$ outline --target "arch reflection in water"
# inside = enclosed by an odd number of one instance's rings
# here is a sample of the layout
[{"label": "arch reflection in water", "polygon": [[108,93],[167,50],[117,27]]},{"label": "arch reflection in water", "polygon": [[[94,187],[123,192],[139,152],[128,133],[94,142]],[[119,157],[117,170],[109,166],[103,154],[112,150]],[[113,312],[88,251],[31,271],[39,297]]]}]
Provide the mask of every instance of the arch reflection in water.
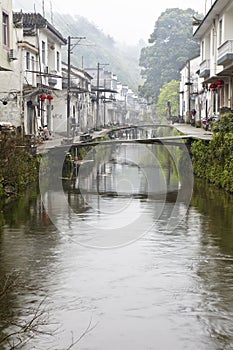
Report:
[{"label": "arch reflection in water", "polygon": [[[180,194],[180,180],[178,171],[179,167],[177,155],[167,148],[167,157],[171,158],[170,162],[164,161],[164,156],[161,157],[157,149],[139,144],[132,144],[115,147],[100,145],[91,150],[86,156],[79,169],[78,178],[75,186],[83,198],[85,205],[85,211],[93,219],[85,221],[83,214],[75,212],[70,204],[70,194],[67,196],[63,189],[62,181],[57,183],[55,193],[53,189],[54,185],[44,186],[44,179],[40,182],[45,206],[49,216],[58,229],[65,232],[71,232],[79,237],[80,243],[94,247],[103,248],[110,248],[125,245],[136,240],[148,231],[155,221],[145,220],[143,215],[147,215],[143,205],[144,200],[155,200],[156,204],[154,216],[159,219],[162,214],[167,195],[171,192],[177,191],[177,202],[181,201]],[[173,230],[182,218],[179,205],[174,203],[173,210],[167,224],[167,230]],[[88,240],[81,234],[83,225],[87,225],[92,234]],[[190,186],[190,191],[185,191],[186,197],[181,200],[189,203],[192,186]],[[114,204],[109,211],[107,200],[110,195]],[[192,179],[188,172],[188,176]]]}]

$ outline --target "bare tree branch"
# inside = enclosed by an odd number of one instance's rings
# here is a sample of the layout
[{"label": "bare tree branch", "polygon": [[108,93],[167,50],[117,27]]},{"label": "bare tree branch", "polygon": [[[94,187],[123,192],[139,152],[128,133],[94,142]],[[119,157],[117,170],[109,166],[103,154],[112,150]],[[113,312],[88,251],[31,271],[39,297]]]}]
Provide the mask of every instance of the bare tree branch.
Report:
[{"label": "bare tree branch", "polygon": [[[6,345],[8,350],[17,350],[22,349],[24,345],[28,343],[34,338],[38,336],[54,336],[58,328],[52,330],[50,329],[53,324],[49,322],[49,311],[45,304],[47,299],[46,296],[36,307],[32,307],[26,308],[24,316],[18,318],[18,320],[4,320],[5,322],[4,329],[7,330],[7,334],[0,336],[0,347]],[[16,278],[12,275],[7,275],[1,287],[1,280],[0,283],[0,302],[16,285]],[[72,331],[72,335],[71,344],[66,348],[60,350],[72,350],[74,346],[78,344],[84,336],[91,332],[97,325],[97,323],[92,326],[92,318],[91,318],[86,328],[76,340]]]},{"label": "bare tree branch", "polygon": [[73,331],[72,334],[72,341],[71,345],[65,350],[69,350],[73,348],[82,338],[93,330],[97,325],[97,322],[96,324],[92,326],[92,318],[91,318],[89,323],[85,330],[83,332],[79,337],[79,338],[74,341],[73,338]]}]

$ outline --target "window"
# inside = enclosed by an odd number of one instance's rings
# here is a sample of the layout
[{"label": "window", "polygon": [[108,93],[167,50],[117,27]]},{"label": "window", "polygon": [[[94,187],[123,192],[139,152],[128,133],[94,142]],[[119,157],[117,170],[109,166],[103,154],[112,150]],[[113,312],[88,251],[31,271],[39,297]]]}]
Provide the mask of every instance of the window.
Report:
[{"label": "window", "polygon": [[32,83],[34,86],[35,82],[35,57],[33,56],[31,56],[31,62],[32,76]]},{"label": "window", "polygon": [[214,56],[215,52],[215,40],[214,42],[215,34],[215,29],[213,29],[212,32],[212,56]]},{"label": "window", "polygon": [[28,52],[26,52],[26,69],[29,70],[30,70],[30,53]]},{"label": "window", "polygon": [[9,17],[7,13],[6,12],[2,12],[2,24],[3,40],[3,45],[7,47],[11,46],[10,45],[9,40]]},{"label": "window", "polygon": [[56,56],[56,69],[58,73],[60,70],[60,52],[57,51]]},{"label": "window", "polygon": [[34,73],[35,69],[35,60],[34,56],[31,57],[32,66],[32,70]]},{"label": "window", "polygon": [[219,45],[223,44],[222,43],[223,37],[223,25],[222,18],[219,22]]},{"label": "window", "polygon": [[46,62],[45,57],[46,59],[46,56],[45,43],[46,42],[42,41],[42,63],[45,64]]},{"label": "window", "polygon": [[204,41],[202,41],[201,44],[201,60],[204,61]]}]

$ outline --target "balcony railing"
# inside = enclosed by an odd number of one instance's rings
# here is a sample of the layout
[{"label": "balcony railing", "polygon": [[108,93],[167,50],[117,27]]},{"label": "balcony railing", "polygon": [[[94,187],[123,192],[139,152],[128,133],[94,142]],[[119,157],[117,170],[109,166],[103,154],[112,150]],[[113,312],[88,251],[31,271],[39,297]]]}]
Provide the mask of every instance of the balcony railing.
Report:
[{"label": "balcony railing", "polygon": [[232,61],[233,57],[233,40],[229,40],[225,42],[218,48],[217,59],[217,64],[220,65],[226,65],[230,63]]},{"label": "balcony railing", "polygon": [[207,59],[203,61],[202,61],[200,65],[200,77],[206,77],[210,75],[210,61],[211,60]]}]

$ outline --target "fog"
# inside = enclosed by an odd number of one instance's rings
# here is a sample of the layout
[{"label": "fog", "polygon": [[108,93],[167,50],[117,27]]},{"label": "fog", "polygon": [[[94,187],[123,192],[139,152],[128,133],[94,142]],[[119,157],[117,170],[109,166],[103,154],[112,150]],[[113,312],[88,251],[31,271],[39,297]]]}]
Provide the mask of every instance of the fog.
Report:
[{"label": "fog", "polygon": [[147,41],[153,31],[155,23],[162,12],[169,8],[179,8],[184,9],[191,8],[201,14],[205,14],[213,1],[209,0],[189,0],[188,2],[184,0],[166,0],[160,1],[150,0],[146,0],[139,2],[135,2],[135,0],[118,0],[116,3],[108,0],[69,0],[65,1],[59,0],[38,0],[34,1],[28,0],[13,0],[13,10],[21,10],[29,12],[33,11],[43,13],[43,10],[48,13],[48,20],[52,19],[52,13],[55,12],[84,16],[106,34],[110,35],[117,41],[125,42],[126,44],[133,45],[138,43],[140,39]]}]

